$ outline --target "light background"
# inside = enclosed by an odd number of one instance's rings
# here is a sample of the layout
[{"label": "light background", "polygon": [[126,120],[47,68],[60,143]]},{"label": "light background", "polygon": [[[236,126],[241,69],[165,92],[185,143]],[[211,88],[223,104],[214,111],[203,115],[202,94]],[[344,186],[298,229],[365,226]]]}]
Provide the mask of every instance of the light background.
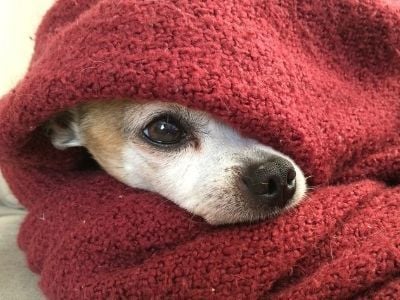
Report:
[{"label": "light background", "polygon": [[0,0],[0,95],[4,94],[13,87],[23,76],[28,66],[33,49],[35,32],[38,25],[41,19],[44,14],[55,0]]},{"label": "light background", "polygon": [[[0,97],[13,87],[23,76],[28,66],[33,49],[34,41],[32,40],[37,27],[42,17],[54,0],[0,0]],[[7,189],[0,172],[0,300],[42,300],[44,298],[37,285],[38,276],[30,272],[26,264],[26,259],[17,246],[16,238],[20,224],[24,217],[25,213],[19,209],[14,209],[12,204],[13,198]],[[8,203],[7,207],[4,203]]]}]

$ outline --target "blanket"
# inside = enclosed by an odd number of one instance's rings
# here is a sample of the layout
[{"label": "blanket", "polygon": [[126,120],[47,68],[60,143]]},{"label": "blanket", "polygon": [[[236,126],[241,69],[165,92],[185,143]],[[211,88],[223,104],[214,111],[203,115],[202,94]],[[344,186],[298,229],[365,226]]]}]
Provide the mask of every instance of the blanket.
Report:
[{"label": "blanket", "polygon": [[[13,191],[29,212],[20,230],[18,243],[25,253],[30,268],[41,275],[40,287],[49,299],[129,299],[133,298],[290,299],[398,299],[400,292],[400,100],[400,7],[387,1],[325,0],[320,1],[236,0],[153,0],[59,0],[48,12],[37,31],[35,51],[26,76],[0,103],[0,166]],[[57,112],[87,101],[112,101],[116,99],[176,102],[191,108],[206,111],[244,134],[291,156],[305,172],[312,187],[306,200],[298,207],[276,218],[257,223],[217,227],[209,225],[155,194],[130,188],[118,182],[101,170],[90,168],[85,163],[87,155],[83,149],[61,151],[54,149],[39,127]]]}]

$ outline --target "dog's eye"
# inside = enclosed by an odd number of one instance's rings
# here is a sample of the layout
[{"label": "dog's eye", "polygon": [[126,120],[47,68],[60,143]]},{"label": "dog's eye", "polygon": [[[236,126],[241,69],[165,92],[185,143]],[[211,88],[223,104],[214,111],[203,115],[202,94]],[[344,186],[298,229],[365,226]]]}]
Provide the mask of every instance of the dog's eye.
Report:
[{"label": "dog's eye", "polygon": [[173,117],[169,115],[165,115],[158,118],[149,123],[143,130],[144,136],[153,143],[170,145],[179,143],[185,136],[185,132],[180,123]]}]

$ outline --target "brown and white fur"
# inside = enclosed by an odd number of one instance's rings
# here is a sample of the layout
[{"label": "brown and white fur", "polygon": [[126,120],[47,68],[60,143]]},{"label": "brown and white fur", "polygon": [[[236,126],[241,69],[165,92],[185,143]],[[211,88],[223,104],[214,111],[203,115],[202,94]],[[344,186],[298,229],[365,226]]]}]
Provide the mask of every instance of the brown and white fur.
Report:
[{"label": "brown and white fur", "polygon": [[[231,128],[204,112],[189,109],[177,104],[161,102],[145,103],[122,101],[94,102],[76,107],[55,117],[47,124],[54,147],[62,150],[71,147],[85,147],[104,170],[117,179],[130,186],[158,193],[192,213],[201,216],[210,224],[222,224],[260,220],[272,216],[297,204],[303,199],[307,189],[304,175],[295,162],[289,157],[252,139],[244,137]],[[292,197],[283,205],[271,207],[254,198],[248,187],[244,184],[247,170],[252,165],[258,165],[274,158],[282,158],[295,169],[295,190]],[[170,144],[158,144],[147,137],[150,125],[153,135],[159,136],[157,129],[165,129],[165,122],[172,122],[184,132],[179,142]],[[260,182],[264,185],[269,182]]]}]

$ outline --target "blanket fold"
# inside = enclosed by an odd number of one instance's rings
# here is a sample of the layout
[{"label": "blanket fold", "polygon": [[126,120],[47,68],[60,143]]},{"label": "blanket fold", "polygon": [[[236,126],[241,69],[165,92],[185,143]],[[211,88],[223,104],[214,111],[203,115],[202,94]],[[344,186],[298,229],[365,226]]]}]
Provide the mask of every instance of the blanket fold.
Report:
[{"label": "blanket fold", "polygon": [[[400,294],[400,190],[398,186],[400,175],[400,9],[386,1],[357,1],[353,0],[293,1],[232,0],[222,1],[167,0],[159,1],[105,0],[58,0],[46,15],[37,31],[35,52],[25,78],[0,101],[0,167],[16,196],[30,210],[19,234],[19,245],[26,253],[30,267],[41,275],[41,288],[50,299],[204,298],[342,299],[350,297],[364,299],[396,299]],[[306,173],[313,188],[306,201],[297,208],[274,219],[255,224],[213,228],[155,194],[130,188],[116,181],[102,171],[85,167],[87,155],[82,149],[60,151],[53,148],[39,127],[56,113],[83,102],[116,99],[177,102],[189,107],[206,111],[241,132],[291,156]]]}]

